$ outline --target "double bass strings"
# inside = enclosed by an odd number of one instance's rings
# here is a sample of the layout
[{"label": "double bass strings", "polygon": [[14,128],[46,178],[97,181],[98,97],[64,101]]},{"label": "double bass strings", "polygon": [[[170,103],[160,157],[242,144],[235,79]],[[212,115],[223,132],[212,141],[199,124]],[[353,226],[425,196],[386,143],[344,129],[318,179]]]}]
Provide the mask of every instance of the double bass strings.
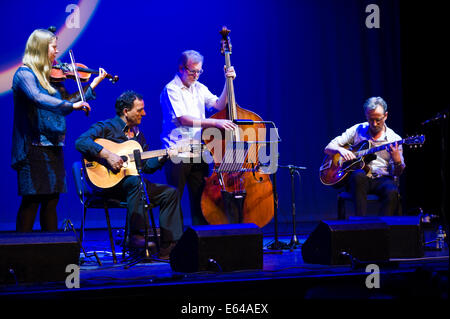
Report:
[{"label": "double bass strings", "polygon": [[225,153],[222,162],[217,170],[219,172],[238,172],[242,170],[245,160],[247,156],[247,148],[245,142],[226,142]]},{"label": "double bass strings", "polygon": [[219,166],[216,170],[216,172],[229,172],[250,171],[254,170],[258,163],[257,158],[259,147],[259,143],[237,142],[228,142],[225,149],[225,154]]}]

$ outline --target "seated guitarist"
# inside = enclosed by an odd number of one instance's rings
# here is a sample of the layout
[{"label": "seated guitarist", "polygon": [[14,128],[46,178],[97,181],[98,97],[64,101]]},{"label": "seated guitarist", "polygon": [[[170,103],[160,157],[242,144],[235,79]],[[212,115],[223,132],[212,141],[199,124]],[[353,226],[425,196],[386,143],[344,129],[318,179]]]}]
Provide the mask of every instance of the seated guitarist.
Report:
[{"label": "seated guitarist", "polygon": [[[115,106],[117,116],[113,118],[98,122],[94,124],[76,140],[76,149],[88,160],[106,160],[111,169],[119,171],[124,163],[122,158],[94,141],[97,137],[120,143],[133,139],[139,143],[144,151],[149,150],[145,138],[138,126],[141,122],[142,117],[146,115],[143,97],[139,94],[132,91],[126,91],[117,98]],[[161,241],[159,258],[168,259],[171,250],[182,235],[183,229],[181,210],[178,192],[175,188],[166,185],[151,183],[145,180],[149,199],[151,203],[160,207],[160,235]],[[94,189],[112,197],[127,201],[127,222],[128,236],[127,246],[141,248],[145,246],[144,231],[146,221],[145,217],[144,202],[141,191],[141,180],[139,176],[126,176],[119,184],[107,189]],[[154,158],[143,161],[143,173],[151,174],[161,168],[168,157]]]},{"label": "seated guitarist", "polygon": [[[381,205],[380,215],[394,215],[398,206],[398,187],[395,179],[403,172],[405,165],[401,147],[396,143],[385,150],[377,153],[376,158],[366,165],[367,170],[359,169],[349,174],[346,187],[353,197],[355,206],[355,214],[358,216],[365,216],[367,211],[367,193],[374,193],[380,197]],[[365,140],[369,141],[371,147],[395,142],[402,139],[394,131],[386,126],[385,122],[388,116],[387,105],[385,101],[380,97],[371,97],[364,104],[364,110],[367,122],[357,124],[349,128],[341,135],[333,139],[325,148],[325,153],[332,156],[338,152],[345,161],[355,159],[354,153],[348,149],[343,147],[347,145],[355,145]]]}]

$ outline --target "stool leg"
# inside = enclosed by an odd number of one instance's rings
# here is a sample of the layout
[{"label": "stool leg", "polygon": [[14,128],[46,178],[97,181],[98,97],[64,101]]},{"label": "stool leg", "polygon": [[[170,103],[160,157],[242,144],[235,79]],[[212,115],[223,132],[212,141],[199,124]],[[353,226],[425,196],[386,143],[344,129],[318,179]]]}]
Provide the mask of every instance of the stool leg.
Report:
[{"label": "stool leg", "polygon": [[124,230],[124,238],[122,244],[122,260],[125,260],[126,255],[129,251],[128,245],[129,241],[129,237],[128,224],[126,220]]},{"label": "stool leg", "polygon": [[107,205],[108,204],[104,203],[105,214],[107,223],[109,238],[113,256],[113,263],[117,263],[117,259],[115,249],[114,241],[113,239],[111,227],[109,214]]},{"label": "stool leg", "polygon": [[83,207],[83,214],[81,222],[80,237],[80,241],[81,243],[84,239],[85,235],[85,223],[87,208],[84,204]]}]

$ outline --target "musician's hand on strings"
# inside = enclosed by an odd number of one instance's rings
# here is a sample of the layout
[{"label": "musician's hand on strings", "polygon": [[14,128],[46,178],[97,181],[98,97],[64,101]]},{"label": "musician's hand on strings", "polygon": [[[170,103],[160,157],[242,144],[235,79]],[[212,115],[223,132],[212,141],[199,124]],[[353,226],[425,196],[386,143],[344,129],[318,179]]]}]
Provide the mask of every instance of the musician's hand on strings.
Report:
[{"label": "musician's hand on strings", "polygon": [[124,162],[122,158],[116,154],[111,152],[104,148],[100,151],[99,156],[102,158],[106,160],[109,166],[112,170],[116,172],[120,170],[123,166]]},{"label": "musician's hand on strings", "polygon": [[87,115],[91,110],[91,108],[87,102],[79,101],[80,102],[75,102],[73,105],[73,109],[76,110],[83,110]]},{"label": "musician's hand on strings", "polygon": [[90,85],[92,89],[95,89],[98,84],[105,79],[108,73],[102,68],[99,68],[99,73],[97,77],[92,81]]},{"label": "musician's hand on strings", "polygon": [[395,162],[393,163],[398,163],[402,162],[401,153],[398,143],[396,141],[396,143],[387,147],[387,151],[391,154],[392,160]]},{"label": "musician's hand on strings", "polygon": [[227,71],[227,67],[225,65],[224,67],[225,77],[228,78],[232,78],[234,80],[236,77],[236,73],[233,66],[230,66]]},{"label": "musician's hand on strings", "polygon": [[352,160],[356,158],[355,154],[351,151],[347,149],[343,148],[341,148],[340,147],[339,152],[342,158],[346,161]]},{"label": "musician's hand on strings", "polygon": [[223,119],[216,119],[215,121],[215,125],[213,125],[217,128],[225,130],[234,130],[238,128],[238,127],[236,124],[229,120]]}]

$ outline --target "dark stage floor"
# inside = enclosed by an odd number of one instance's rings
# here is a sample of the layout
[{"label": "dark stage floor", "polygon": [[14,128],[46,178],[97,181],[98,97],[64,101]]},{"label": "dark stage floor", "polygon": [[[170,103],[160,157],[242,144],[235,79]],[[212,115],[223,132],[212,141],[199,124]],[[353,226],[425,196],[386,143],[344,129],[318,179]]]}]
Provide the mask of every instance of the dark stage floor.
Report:
[{"label": "dark stage floor", "polygon": [[[103,265],[98,265],[94,257],[87,258],[81,252],[80,288],[67,289],[65,282],[7,284],[0,285],[0,300],[17,299],[57,299],[64,298],[89,299],[101,299],[106,298],[117,299],[144,298],[153,302],[172,302],[173,306],[168,311],[176,314],[188,309],[183,307],[190,305],[215,304],[220,311],[226,312],[225,306],[244,302],[249,305],[266,304],[274,311],[276,306],[281,302],[293,305],[300,300],[309,299],[357,299],[361,300],[378,299],[432,298],[439,299],[448,299],[448,246],[441,250],[426,249],[423,257],[419,258],[391,259],[389,263],[380,264],[380,288],[369,288],[365,285],[371,272],[366,272],[365,265],[322,265],[304,263],[302,256],[301,247],[315,225],[298,225],[297,235],[299,246],[291,249],[274,250],[270,245],[274,242],[273,233],[263,233],[263,269],[222,272],[215,270],[192,273],[173,272],[168,262],[156,261],[149,263],[139,263],[128,268],[126,266],[131,259],[122,260],[121,247],[116,245],[118,263],[113,263],[106,230],[87,230],[83,247],[89,256],[95,251]],[[288,244],[291,238],[290,226],[282,225],[278,238],[279,242]],[[434,230],[425,231],[425,241],[433,240]],[[120,230],[114,234],[118,243],[120,238]],[[235,308],[227,311],[239,311]]]}]

